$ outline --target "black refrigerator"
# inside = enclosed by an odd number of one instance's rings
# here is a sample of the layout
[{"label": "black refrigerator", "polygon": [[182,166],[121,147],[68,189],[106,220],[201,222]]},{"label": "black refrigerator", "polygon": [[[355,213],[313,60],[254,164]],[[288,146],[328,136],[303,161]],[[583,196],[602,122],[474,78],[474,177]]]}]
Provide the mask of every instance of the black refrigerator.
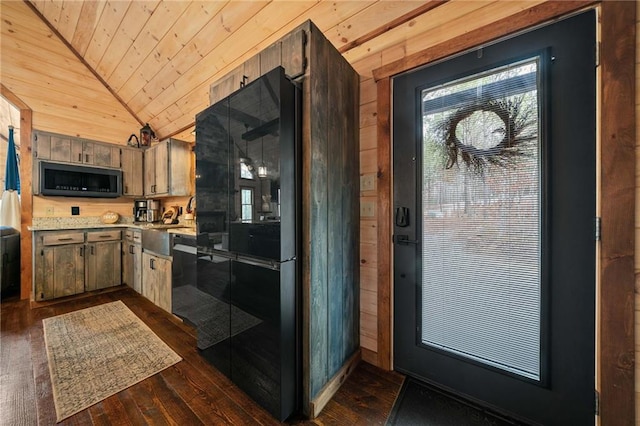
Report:
[{"label": "black refrigerator", "polygon": [[196,199],[197,247],[197,286],[191,298],[199,301],[194,305],[199,353],[280,421],[289,417],[299,407],[301,351],[299,319],[300,286],[298,260],[300,245],[300,89],[284,75],[283,67],[278,67],[196,115]]}]

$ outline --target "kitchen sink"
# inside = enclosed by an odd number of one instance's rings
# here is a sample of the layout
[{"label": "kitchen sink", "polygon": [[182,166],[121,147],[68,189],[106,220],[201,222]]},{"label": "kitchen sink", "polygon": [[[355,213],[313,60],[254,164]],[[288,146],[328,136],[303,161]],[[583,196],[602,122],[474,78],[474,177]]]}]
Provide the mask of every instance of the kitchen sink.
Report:
[{"label": "kitchen sink", "polygon": [[166,231],[166,229],[162,229],[142,228],[142,247],[143,251],[147,251],[162,256],[171,256],[171,234]]}]

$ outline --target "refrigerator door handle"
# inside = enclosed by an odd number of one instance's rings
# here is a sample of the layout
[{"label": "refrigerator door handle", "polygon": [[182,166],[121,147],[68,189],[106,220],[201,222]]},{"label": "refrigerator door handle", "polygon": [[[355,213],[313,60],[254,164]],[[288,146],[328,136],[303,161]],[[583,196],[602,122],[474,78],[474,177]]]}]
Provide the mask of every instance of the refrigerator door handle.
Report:
[{"label": "refrigerator door handle", "polygon": [[280,270],[280,262],[272,260],[255,258],[238,255],[234,260],[238,262],[252,265],[256,266],[263,267],[278,271]]}]

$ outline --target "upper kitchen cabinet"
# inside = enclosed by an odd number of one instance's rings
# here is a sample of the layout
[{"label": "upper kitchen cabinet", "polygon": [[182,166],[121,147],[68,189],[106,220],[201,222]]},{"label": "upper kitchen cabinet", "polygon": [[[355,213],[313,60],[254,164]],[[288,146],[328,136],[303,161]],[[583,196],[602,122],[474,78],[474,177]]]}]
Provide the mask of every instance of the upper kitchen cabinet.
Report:
[{"label": "upper kitchen cabinet", "polygon": [[167,139],[149,147],[144,153],[144,195],[149,197],[170,196],[185,196],[192,195],[192,190],[193,186],[192,179],[192,145],[187,142],[174,139]]},{"label": "upper kitchen cabinet", "polygon": [[105,167],[120,168],[120,150],[118,146],[113,144],[88,140],[70,136],[38,131],[34,131],[33,139],[35,148],[35,156],[39,159],[60,162],[77,163]]},{"label": "upper kitchen cabinet", "polygon": [[97,143],[90,141],[83,141],[83,163],[85,164],[97,166],[117,168],[121,167],[120,147],[116,145],[112,144]]},{"label": "upper kitchen cabinet", "polygon": [[113,169],[120,169],[121,163],[120,146],[110,143],[88,140],[72,136],[34,130],[32,133],[34,158],[32,171],[33,195],[40,195],[40,164],[41,160],[58,163],[64,163],[103,167]]},{"label": "upper kitchen cabinet", "polygon": [[211,85],[209,90],[210,104],[212,105],[228,96],[235,91],[279,66],[283,67],[287,76],[292,79],[303,75],[307,64],[305,52],[306,39],[307,33],[302,26],[295,30],[234,69],[218,81]]},{"label": "upper kitchen cabinet", "polygon": [[37,158],[58,161],[70,162],[72,149],[71,146],[71,138],[67,136],[38,132],[34,132],[34,145]]},{"label": "upper kitchen cabinet", "polygon": [[137,148],[127,148],[123,147],[120,152],[123,177],[122,195],[128,197],[140,197],[144,195],[143,174],[143,151]]}]

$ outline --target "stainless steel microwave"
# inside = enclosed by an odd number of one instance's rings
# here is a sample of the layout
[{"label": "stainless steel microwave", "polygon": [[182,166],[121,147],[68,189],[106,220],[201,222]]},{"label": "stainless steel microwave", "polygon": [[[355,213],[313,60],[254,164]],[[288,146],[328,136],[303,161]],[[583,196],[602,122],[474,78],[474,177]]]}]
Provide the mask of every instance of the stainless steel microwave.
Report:
[{"label": "stainless steel microwave", "polygon": [[120,197],[122,194],[122,170],[110,169],[78,165],[56,163],[41,161],[39,166],[40,170],[39,183],[41,195],[77,197],[112,198]]}]

